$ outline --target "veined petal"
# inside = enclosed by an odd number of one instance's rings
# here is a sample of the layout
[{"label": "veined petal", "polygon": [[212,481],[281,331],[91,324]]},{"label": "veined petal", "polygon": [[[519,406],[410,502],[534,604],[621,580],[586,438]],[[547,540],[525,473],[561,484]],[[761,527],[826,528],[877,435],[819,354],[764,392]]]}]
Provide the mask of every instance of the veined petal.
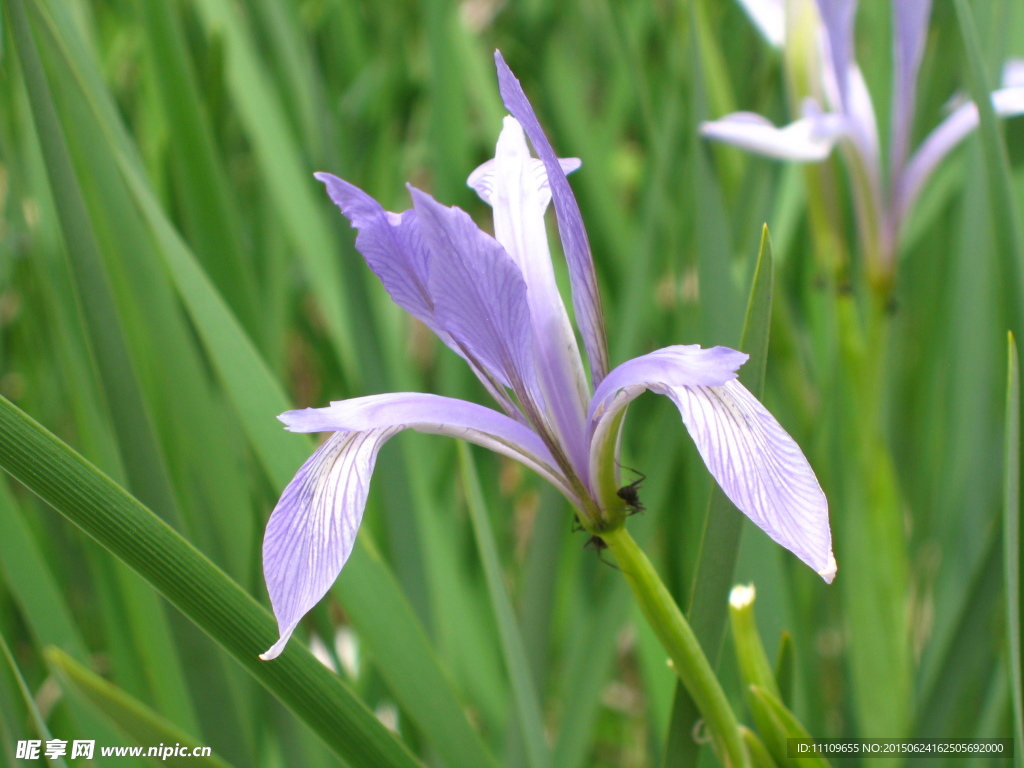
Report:
[{"label": "veined petal", "polygon": [[[914,154],[898,180],[895,193],[895,208],[899,221],[906,217],[924,184],[941,161],[967,136],[978,127],[979,121],[977,107],[972,101],[960,106],[933,130]],[[992,93],[992,103],[997,116],[1006,117],[1024,114],[1024,84],[1002,88]]]},{"label": "veined petal", "polygon": [[299,621],[328,591],[351,553],[364,510],[371,476],[378,451],[384,442],[399,431],[399,427],[335,434],[314,452],[284,491],[268,522],[263,544],[263,567],[272,605],[279,626],[280,638],[261,658],[265,660],[276,658],[282,651]]},{"label": "veined petal", "polygon": [[830,583],[836,574],[836,562],[832,552],[827,501],[810,466],[799,447],[757,399],[736,380],[719,387],[667,387],[651,388],[673,398],[706,465],[724,492],[735,505],[776,542],[792,552]]},{"label": "veined petal", "polygon": [[613,369],[596,390],[588,412],[588,429],[590,436],[590,475],[595,495],[605,501],[615,498],[618,485],[608,474],[608,466],[615,454],[624,410],[630,402],[651,386],[658,383],[680,386],[703,385],[720,385],[735,378],[737,369],[749,358],[746,354],[724,347],[703,349],[698,345],[676,345],[657,350],[628,361]]},{"label": "veined petal", "polygon": [[785,42],[785,31],[786,21],[784,4],[783,0],[739,0],[745,11],[766,40],[771,46],[777,49],[781,48]]},{"label": "veined petal", "polygon": [[892,4],[894,32],[894,85],[892,99],[892,131],[890,143],[890,168],[897,169],[902,167],[908,155],[916,98],[916,82],[926,40],[932,0],[901,0]]},{"label": "veined petal", "polygon": [[422,237],[432,255],[428,286],[438,324],[462,347],[466,355],[507,382],[525,405],[538,402],[541,398],[536,382],[530,316],[526,285],[518,267],[498,242],[478,228],[469,216],[459,208],[442,206],[428,194],[409,186]]},{"label": "veined petal", "polygon": [[594,453],[601,451],[601,444],[618,436],[607,434],[606,424],[616,424],[623,407],[645,389],[671,397],[709,470],[729,499],[774,540],[794,553],[830,583],[837,568],[832,554],[827,503],[814,474],[799,447],[771,415],[738,381],[733,380],[735,366],[745,355],[718,347],[695,356],[696,368],[707,380],[726,379],[717,384],[679,384],[694,375],[684,367],[676,372],[667,360],[645,356],[619,367],[624,369],[606,389],[600,392],[593,410]]},{"label": "veined petal", "polygon": [[316,173],[315,178],[324,183],[331,198],[355,229],[359,230],[355,245],[373,272],[377,275],[394,302],[442,336],[446,335],[437,326],[434,316],[433,302],[428,287],[430,255],[422,239],[414,212],[409,211],[399,214],[388,212],[374,199],[357,187],[329,173]]},{"label": "veined petal", "polygon": [[777,128],[769,120],[755,113],[737,112],[715,121],[701,123],[701,136],[726,143],[772,158],[800,162],[816,162],[826,159],[843,133],[835,115],[825,114],[807,116],[783,128]]},{"label": "veined petal", "polygon": [[506,64],[500,53],[496,50],[495,57],[500,91],[506,107],[522,126],[535,150],[545,166],[554,204],[564,252],[568,263],[574,309],[590,365],[592,382],[596,387],[608,372],[608,355],[604,319],[591,250],[578,205],[566,177],[550,144],[520,84]]},{"label": "veined petal", "polygon": [[544,212],[550,198],[546,170],[543,164],[531,157],[522,128],[514,117],[506,117],[493,162],[478,169],[469,177],[469,183],[493,209],[495,237],[520,268],[526,286],[533,331],[533,344],[537,372],[546,407],[548,423],[553,426],[573,465],[579,468],[579,474],[585,477],[586,459],[584,419],[589,393],[576,339],[555,280],[544,221]]},{"label": "veined petal", "polygon": [[573,504],[578,502],[542,441],[531,430],[505,415],[473,403],[428,394],[396,393],[339,401],[326,408],[289,411],[279,417],[292,432],[336,432],[306,462],[285,490],[269,520],[263,544],[264,572],[281,637],[261,658],[269,660],[280,654],[299,621],[327,593],[351,553],[365,507],[371,477],[380,446],[404,429],[461,438],[518,460],[552,482]]},{"label": "veined petal", "polygon": [[538,473],[573,499],[550,451],[538,435],[522,424],[496,411],[471,402],[431,394],[413,393],[388,393],[333,402],[329,407],[288,411],[279,417],[289,430],[296,432],[357,431],[395,427],[414,429],[423,433],[444,435],[466,440],[517,460]]},{"label": "veined petal", "polygon": [[354,185],[328,173],[318,173],[314,176],[325,185],[332,200],[358,231],[356,247],[397,304],[429,327],[448,347],[467,360],[475,375],[506,412],[516,418],[523,418],[503,389],[511,384],[500,369],[488,369],[470,356],[441,325],[435,315],[434,299],[430,292],[429,279],[432,256],[423,239],[416,214],[411,209],[399,214],[386,211],[376,200]]}]

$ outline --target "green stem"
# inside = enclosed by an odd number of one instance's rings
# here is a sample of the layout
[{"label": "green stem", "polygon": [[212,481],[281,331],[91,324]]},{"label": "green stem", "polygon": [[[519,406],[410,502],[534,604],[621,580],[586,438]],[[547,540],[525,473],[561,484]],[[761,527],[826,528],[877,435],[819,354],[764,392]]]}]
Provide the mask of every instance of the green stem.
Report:
[{"label": "green stem", "polygon": [[671,658],[675,670],[703,716],[718,754],[728,768],[744,768],[749,762],[740,736],[739,725],[722,689],[691,628],[649,560],[625,528],[599,534],[615,557],[627,581],[647,620]]}]

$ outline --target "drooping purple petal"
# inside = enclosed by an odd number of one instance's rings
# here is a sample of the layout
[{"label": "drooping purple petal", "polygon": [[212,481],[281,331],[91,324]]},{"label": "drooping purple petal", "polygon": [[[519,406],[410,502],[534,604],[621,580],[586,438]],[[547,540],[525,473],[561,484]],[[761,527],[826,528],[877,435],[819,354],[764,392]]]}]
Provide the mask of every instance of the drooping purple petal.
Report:
[{"label": "drooping purple petal", "polygon": [[777,49],[782,47],[785,41],[786,24],[785,9],[783,0],[739,0],[746,13],[770,45]]},{"label": "drooping purple petal", "polygon": [[279,417],[292,432],[336,432],[306,462],[285,490],[269,521],[263,544],[264,572],[281,637],[261,658],[269,660],[280,654],[301,618],[327,593],[351,553],[363,513],[377,453],[386,441],[404,429],[461,438],[515,459],[549,480],[573,503],[579,503],[545,445],[533,431],[501,413],[470,402],[427,394],[391,393],[336,402],[326,408],[289,411]]},{"label": "drooping purple petal", "polygon": [[504,378],[525,405],[541,400],[537,384],[534,362],[532,330],[526,284],[518,267],[498,242],[478,228],[469,216],[459,208],[443,206],[426,193],[409,186],[423,239],[432,255],[428,287],[434,302],[435,315],[439,325],[453,337],[470,358]]},{"label": "drooping purple petal", "polygon": [[805,117],[782,128],[777,128],[767,119],[754,113],[741,112],[728,115],[718,120],[702,123],[700,131],[705,138],[724,142],[761,155],[781,160],[801,162],[818,162],[828,157],[836,143],[845,133],[840,116],[829,114]]},{"label": "drooping purple petal", "polygon": [[548,244],[544,215],[550,197],[545,166],[531,157],[522,126],[512,117],[506,117],[497,144],[494,161],[477,169],[468,181],[492,207],[495,237],[518,266],[526,283],[533,333],[533,346],[539,383],[545,404],[545,421],[554,428],[560,444],[582,478],[586,472],[586,450],[584,420],[589,391],[575,335],[557,285]]},{"label": "drooping purple petal", "polygon": [[500,53],[496,50],[495,57],[500,91],[505,106],[524,128],[536,152],[545,165],[556,212],[559,230],[569,269],[575,313],[590,365],[592,381],[595,388],[608,372],[608,355],[603,311],[589,242],[576,199],[554,152],[520,84],[506,64]]},{"label": "drooping purple petal", "polygon": [[892,99],[892,132],[890,142],[890,167],[898,172],[907,158],[916,100],[916,82],[926,40],[932,0],[899,0],[893,3],[894,83]]},{"label": "drooping purple petal", "polygon": [[[924,184],[942,160],[965,138],[978,127],[979,121],[977,107],[972,101],[959,107],[932,131],[911,158],[895,185],[895,208],[898,221],[905,219]],[[990,97],[997,116],[1006,117],[1024,114],[1024,84],[995,90]]]},{"label": "drooping purple petal", "polygon": [[603,447],[618,437],[613,432],[626,405],[645,389],[671,397],[709,470],[731,501],[774,540],[798,556],[830,583],[837,570],[832,552],[826,500],[802,451],[768,411],[735,378],[735,369],[747,356],[724,348],[702,350],[684,347],[659,351],[619,366],[596,393],[591,419],[594,434],[592,455],[607,454]]},{"label": "drooping purple petal", "polygon": [[349,182],[327,173],[318,173],[314,176],[325,185],[332,200],[358,231],[356,247],[397,304],[429,327],[447,346],[466,359],[475,375],[510,416],[523,418],[503,389],[511,384],[501,370],[479,366],[479,361],[467,357],[466,352],[440,324],[435,314],[434,301],[429,285],[431,254],[422,237],[416,214],[411,209],[399,214],[386,211],[376,200]]},{"label": "drooping purple petal", "polygon": [[572,498],[549,450],[535,432],[522,424],[496,411],[471,402],[431,394],[413,393],[388,393],[333,402],[329,407],[288,411],[279,417],[289,430],[296,432],[357,431],[396,427],[463,439],[515,459],[535,471]]},{"label": "drooping purple petal", "polygon": [[261,658],[265,660],[276,658],[282,651],[299,621],[328,591],[351,553],[364,510],[371,476],[378,451],[384,442],[401,429],[393,428],[335,434],[310,457],[284,491],[268,522],[263,544],[264,573],[274,612],[278,622],[280,638]]},{"label": "drooping purple petal", "polygon": [[710,472],[732,502],[775,541],[796,555],[831,584],[836,572],[836,563],[832,552],[827,501],[810,466],[799,447],[757,399],[735,380],[720,387],[666,387],[661,391],[673,399]]},{"label": "drooping purple petal", "polygon": [[590,439],[590,479],[595,495],[605,501],[615,498],[618,482],[607,476],[607,468],[615,456],[624,412],[629,403],[649,388],[651,383],[664,382],[679,386],[698,385],[720,385],[735,378],[737,369],[749,358],[746,354],[724,347],[701,349],[699,345],[676,345],[657,350],[625,362],[613,369],[596,390],[589,408],[587,420]]}]

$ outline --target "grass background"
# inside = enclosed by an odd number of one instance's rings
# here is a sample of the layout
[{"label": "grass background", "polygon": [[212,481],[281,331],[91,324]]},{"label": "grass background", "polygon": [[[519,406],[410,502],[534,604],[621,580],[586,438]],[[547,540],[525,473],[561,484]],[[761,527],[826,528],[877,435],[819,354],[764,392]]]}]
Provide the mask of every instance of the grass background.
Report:
[{"label": "grass background", "polygon": [[[608,323],[612,364],[674,342],[738,345],[764,221],[774,238],[774,294],[764,400],[810,456],[830,500],[839,576],[831,588],[747,524],[730,580],[755,582],[759,628],[797,714],[813,736],[1010,736],[1021,716],[1011,665],[1019,649],[1019,530],[1004,537],[1004,464],[1007,331],[1019,322],[1015,236],[1024,195],[1024,126],[1015,119],[957,149],[927,187],[905,231],[884,335],[861,359],[843,352],[842,314],[867,304],[851,213],[840,236],[855,266],[839,285],[810,238],[803,170],[701,142],[698,123],[741,108],[788,120],[781,64],[735,3],[698,0],[677,3],[298,0],[154,0],[4,0],[0,69],[0,392],[134,495],[261,603],[267,604],[258,557],[263,527],[280,491],[313,444],[282,431],[274,417],[281,409],[403,389],[488,401],[464,364],[393,305],[353,248],[353,235],[310,174],[328,169],[367,190],[393,211],[407,208],[406,180],[486,221],[488,213],[464,180],[492,151],[502,115],[490,53],[498,47],[523,83],[558,153],[584,160],[572,181],[589,230]],[[664,653],[629,601],[621,576],[583,549],[564,499],[514,464],[434,437],[403,434],[383,451],[354,561],[299,633],[333,663],[357,700],[396,724],[409,752],[395,749],[392,764],[549,766],[681,766],[697,760]],[[114,556],[6,476],[0,483],[0,632],[11,655],[0,667],[0,748],[6,760],[43,725],[56,737],[116,744],[172,742],[182,732],[235,766],[338,765],[341,759],[316,737],[316,715],[276,701],[223,651]],[[712,483],[670,404],[647,395],[630,410],[622,463],[645,472],[645,516],[629,522],[683,607],[702,599],[697,570]],[[996,75],[1004,57],[1024,54],[1024,12],[1012,2],[960,3],[982,43],[969,57],[955,6],[936,2],[921,74],[914,144],[940,120],[950,95]],[[882,126],[888,125],[891,68],[890,3],[864,0],[858,16],[857,48]],[[718,670],[742,720],[750,723],[728,636]],[[183,559],[166,572],[200,584]],[[340,663],[354,637],[358,670]],[[118,688],[108,691],[82,670],[90,668]],[[864,367],[878,374],[876,390],[857,374]],[[864,386],[879,396],[869,407],[857,399]],[[349,765],[373,764],[341,748]]]}]

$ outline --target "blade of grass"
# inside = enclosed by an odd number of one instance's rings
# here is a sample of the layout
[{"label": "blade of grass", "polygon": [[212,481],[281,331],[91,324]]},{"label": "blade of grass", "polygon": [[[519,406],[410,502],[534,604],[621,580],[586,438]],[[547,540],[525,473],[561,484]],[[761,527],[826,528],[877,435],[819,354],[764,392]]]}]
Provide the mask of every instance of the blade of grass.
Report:
[{"label": "blade of grass", "polygon": [[288,125],[284,110],[261,65],[260,58],[239,7],[225,0],[197,0],[196,5],[209,33],[222,36],[225,45],[226,73],[231,94],[247,135],[253,146],[269,193],[304,264],[311,289],[323,314],[330,338],[348,383],[355,389],[361,380],[358,361],[352,341],[356,332],[352,327],[343,283],[335,257],[336,245],[324,218],[330,207],[327,201],[313,195],[314,183],[299,161],[304,156]]},{"label": "blade of grass", "polygon": [[[146,182],[117,137],[124,135],[113,125],[103,123],[106,136],[135,201],[153,233],[161,254],[243,427],[273,486],[282,488],[305,459],[312,443],[284,432],[271,416],[289,408],[289,402],[251,343],[160,208]],[[424,636],[390,572],[381,560],[371,574],[363,572],[361,563],[371,563],[371,558],[354,558],[346,570],[345,593],[362,592],[361,599],[353,598],[352,619],[367,635],[392,643],[402,637],[407,642]],[[413,676],[391,672],[387,677],[401,703],[418,720],[432,725],[425,729],[453,765],[474,759],[477,765],[490,763],[491,759],[467,721],[464,712],[447,685],[434,691],[434,700],[423,700]],[[436,659],[424,641],[411,662],[436,666]],[[389,647],[378,647],[377,655],[386,665],[394,655]],[[102,121],[111,112],[101,108],[93,98],[95,116]],[[446,728],[436,729],[440,713],[445,713]],[[434,679],[444,679],[438,669]],[[356,549],[364,546],[361,536]]]},{"label": "blade of grass", "polygon": [[[728,596],[734,575],[744,518],[716,484],[711,493],[687,617],[697,638],[713,666],[718,663],[728,612]],[[763,390],[767,359],[773,291],[773,256],[770,236],[766,225],[762,230],[760,248],[754,274],[739,348],[751,356],[741,369],[739,378],[754,395],[760,397]],[[682,686],[677,685],[669,735],[662,764],[665,768],[695,765],[700,745],[692,739],[693,725],[699,717],[696,707]]]},{"label": "blade of grass", "polygon": [[[1007,638],[1007,648],[1011,670],[1014,732],[1018,744],[1024,745],[1024,684],[1021,653],[1020,522],[1020,392],[1019,359],[1013,332],[1008,335],[1008,364],[1005,425],[1003,535]],[[1018,749],[1014,761],[1018,768],[1024,765],[1024,749]]]},{"label": "blade of grass", "polygon": [[28,622],[36,641],[41,645],[57,644],[79,661],[85,662],[89,656],[86,645],[43,552],[34,539],[10,493],[5,479],[0,478],[0,571]]},{"label": "blade of grass", "polygon": [[[157,744],[193,747],[201,745],[200,741],[111,683],[103,679],[56,647],[49,647],[44,652],[45,659],[61,680],[65,687],[75,692],[108,718],[111,723],[141,747],[150,747]],[[195,765],[211,768],[230,768],[229,764],[216,755],[202,757],[189,755],[180,757],[171,756],[160,758],[169,765],[184,768]]]},{"label": "blade of grass", "polygon": [[409,768],[420,765],[409,752],[346,687],[299,644],[273,663],[262,663],[257,656],[277,639],[277,628],[268,612],[198,551],[138,501],[7,400],[0,397],[0,465],[149,582],[218,643],[308,725],[341,757],[354,766],[402,766]]},{"label": "blade of grass", "polygon": [[197,254],[203,258],[204,267],[235,313],[253,334],[261,327],[252,265],[246,263],[242,247],[237,209],[231,197],[221,158],[217,153],[205,107],[200,98],[195,74],[188,57],[178,12],[172,3],[144,3],[138,6],[146,36],[149,60],[166,120],[173,128],[175,140],[169,146],[175,168],[180,175],[180,202]]},{"label": "blade of grass", "polygon": [[1014,197],[1006,145],[990,97],[992,90],[981,51],[981,45],[973,14],[966,0],[955,0],[954,5],[967,59],[968,90],[978,109],[979,119],[979,130],[989,188],[990,211],[996,240],[1004,299],[1014,333],[1020,336],[1024,331],[1024,249],[1020,228],[1018,211]]},{"label": "blade of grass", "polygon": [[500,635],[506,669],[510,678],[518,717],[529,765],[535,768],[542,768],[549,764],[549,753],[544,738],[542,707],[531,674],[517,618],[505,586],[504,578],[480,483],[468,445],[460,440],[458,447],[461,474],[479,555],[483,563],[491,606]]},{"label": "blade of grass", "polygon": [[[40,712],[35,699],[24,678],[2,634],[0,634],[0,649],[9,668],[16,681],[19,691],[31,717],[32,723],[40,739],[44,742],[52,738],[45,720]],[[62,766],[68,768],[68,763],[59,756],[51,760],[51,765]],[[44,749],[40,748],[41,756]]]}]

